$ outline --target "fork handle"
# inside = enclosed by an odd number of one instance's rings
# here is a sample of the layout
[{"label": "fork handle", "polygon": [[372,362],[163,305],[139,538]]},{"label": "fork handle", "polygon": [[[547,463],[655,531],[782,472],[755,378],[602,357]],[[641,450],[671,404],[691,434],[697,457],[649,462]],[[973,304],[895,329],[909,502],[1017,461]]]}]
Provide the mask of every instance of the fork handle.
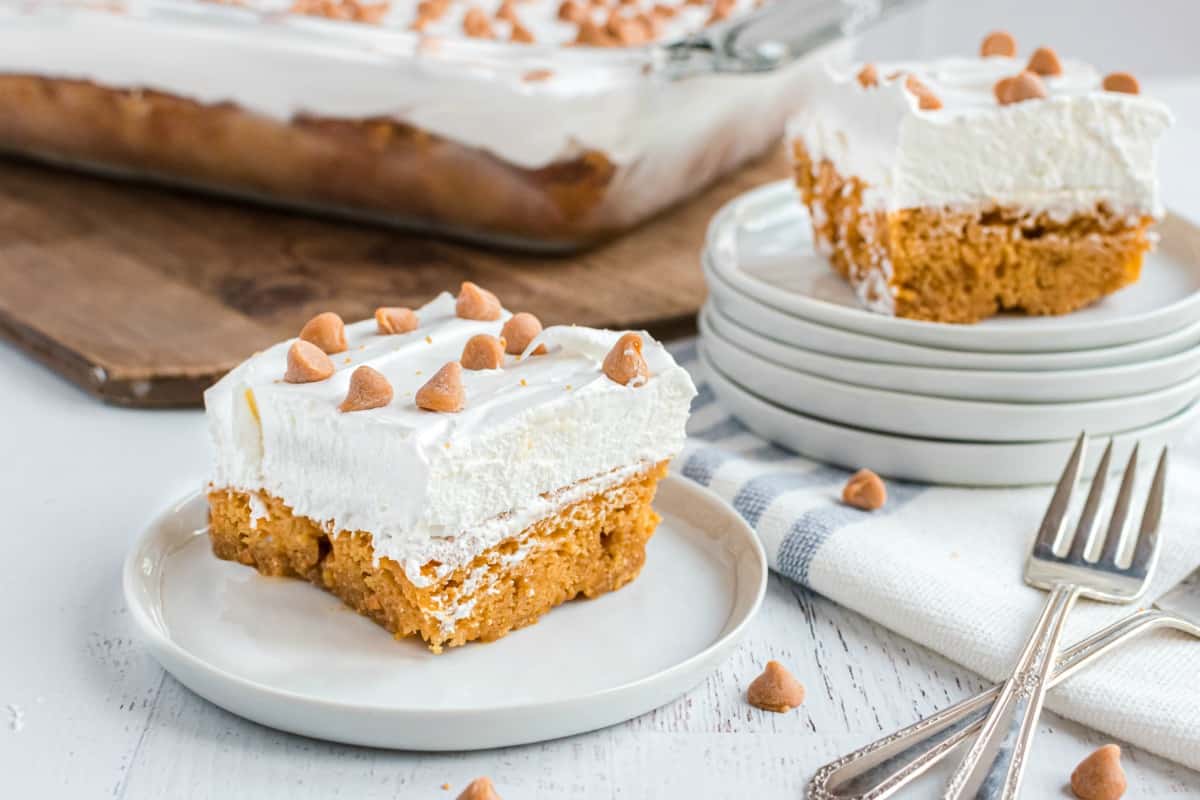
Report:
[{"label": "fork handle", "polygon": [[1058,584],[1051,591],[1041,616],[1021,655],[1012,675],[1005,683],[984,722],[981,732],[951,778],[944,794],[945,800],[968,798],[975,800],[1014,800],[1018,795],[1027,749],[1033,738],[1056,660],[1056,655],[1066,619],[1080,592],[1080,587],[1072,584]]},{"label": "fork handle", "polygon": [[[992,704],[1003,688],[999,684],[954,705],[938,711],[906,727],[862,747],[820,768],[815,774],[808,788],[807,800],[884,800],[924,773],[980,728]],[[1133,613],[1063,650],[1049,682],[1051,688],[1065,680],[1099,657],[1132,638],[1153,630],[1180,624],[1179,617],[1157,610],[1147,610]]]}]

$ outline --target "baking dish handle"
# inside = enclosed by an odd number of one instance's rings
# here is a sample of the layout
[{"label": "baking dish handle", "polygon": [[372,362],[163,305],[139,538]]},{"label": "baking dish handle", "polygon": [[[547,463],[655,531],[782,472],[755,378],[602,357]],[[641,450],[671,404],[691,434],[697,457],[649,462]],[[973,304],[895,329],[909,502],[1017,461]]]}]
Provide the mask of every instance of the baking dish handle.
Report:
[{"label": "baking dish handle", "polygon": [[712,26],[694,35],[667,46],[666,73],[674,79],[713,73],[755,73],[772,71],[804,56],[822,46],[862,31],[894,12],[919,4],[922,0],[776,0],[754,14]]}]

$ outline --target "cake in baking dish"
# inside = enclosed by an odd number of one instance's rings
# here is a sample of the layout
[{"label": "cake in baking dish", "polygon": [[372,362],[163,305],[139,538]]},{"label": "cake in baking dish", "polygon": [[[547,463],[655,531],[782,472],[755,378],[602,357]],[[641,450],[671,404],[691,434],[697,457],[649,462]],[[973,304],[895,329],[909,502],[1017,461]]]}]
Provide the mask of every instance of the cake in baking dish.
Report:
[{"label": "cake in baking dish", "polygon": [[1022,58],[1012,37],[1000,31],[987,36],[978,57],[945,59],[928,63],[866,64],[845,75],[814,75],[810,104],[792,120],[789,130],[799,191],[810,213],[815,242],[870,310],[916,319],[970,324],[1003,311],[1059,315],[1076,310],[1137,280],[1151,237],[1147,229],[1161,214],[1155,168],[1157,145],[1172,116],[1161,103],[1140,95],[1137,80],[1124,72],[1101,77],[1091,66],[1063,59],[1045,46]]},{"label": "cake in baking dish", "polygon": [[299,577],[325,588],[399,637],[419,634],[432,650],[501,637],[569,599],[613,591],[637,577],[658,518],[651,506],[657,483],[681,446],[694,384],[663,347],[644,334],[572,327],[543,328],[532,314],[508,314],[493,295],[468,282],[457,298],[445,293],[419,309],[380,308],[375,319],[346,326],[336,314],[324,313],[308,323],[298,336],[251,357],[205,393],[205,405],[216,457],[209,488],[211,542],[216,556],[255,567],[263,575]]}]

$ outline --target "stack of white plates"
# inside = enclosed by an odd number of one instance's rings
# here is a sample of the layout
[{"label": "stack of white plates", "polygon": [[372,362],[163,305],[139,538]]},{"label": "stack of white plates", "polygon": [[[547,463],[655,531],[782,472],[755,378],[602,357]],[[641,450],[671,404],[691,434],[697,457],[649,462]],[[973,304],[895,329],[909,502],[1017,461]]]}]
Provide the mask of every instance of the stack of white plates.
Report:
[{"label": "stack of white plates", "polygon": [[1158,228],[1162,241],[1146,261],[1140,282],[1084,310],[1060,317],[999,316],[974,325],[951,325],[894,318],[862,309],[850,288],[813,249],[809,221],[791,185],[783,181],[751,192],[728,204],[711,222],[703,262],[711,297],[700,315],[701,357],[716,396],[752,430],[799,453],[852,468],[865,467],[899,478],[942,483],[997,485],[1053,482],[1077,434],[1086,430],[1092,438],[1092,465],[1109,436],[1116,440],[1117,465],[1137,440],[1150,452],[1175,440],[1200,411],[1200,228],[1171,215]]}]

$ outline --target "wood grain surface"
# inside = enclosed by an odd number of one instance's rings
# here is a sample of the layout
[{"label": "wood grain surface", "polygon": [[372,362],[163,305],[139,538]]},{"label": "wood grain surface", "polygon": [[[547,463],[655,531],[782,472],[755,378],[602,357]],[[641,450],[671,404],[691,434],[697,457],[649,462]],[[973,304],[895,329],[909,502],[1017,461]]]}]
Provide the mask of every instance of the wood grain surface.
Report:
[{"label": "wood grain surface", "polygon": [[127,406],[154,407],[199,405],[203,389],[251,353],[295,333],[312,314],[331,309],[349,320],[369,317],[378,305],[417,305],[469,278],[498,293],[509,308],[535,312],[546,324],[575,323],[598,327],[643,328],[666,338],[690,331],[705,292],[697,260],[707,222],[719,206],[743,191],[788,174],[783,152],[779,150],[616,242],[574,257],[547,257],[488,251],[391,229],[320,218],[152,186],[118,182],[11,160],[0,160],[0,334],[97,397]]}]

